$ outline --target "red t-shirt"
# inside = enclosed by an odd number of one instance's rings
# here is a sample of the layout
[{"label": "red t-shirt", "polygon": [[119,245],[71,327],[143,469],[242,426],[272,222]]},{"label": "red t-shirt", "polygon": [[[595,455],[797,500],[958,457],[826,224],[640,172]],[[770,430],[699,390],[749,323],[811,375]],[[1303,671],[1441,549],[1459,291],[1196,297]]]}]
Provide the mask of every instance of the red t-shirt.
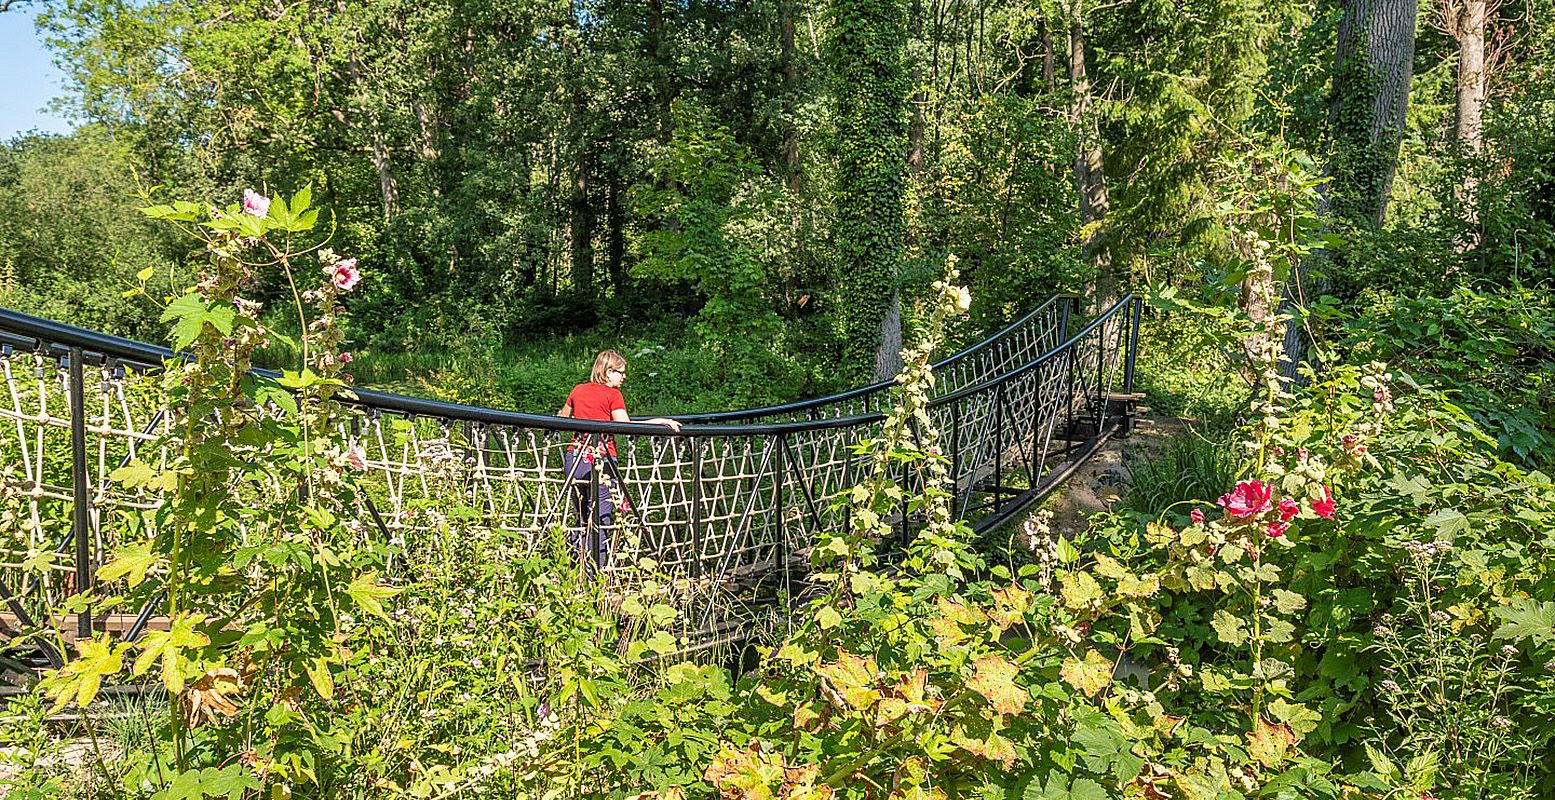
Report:
[{"label": "red t-shirt", "polygon": [[[592,382],[584,382],[576,385],[569,394],[565,404],[571,406],[574,418],[578,419],[604,421],[613,421],[613,411],[617,409],[625,410],[624,398],[619,389]],[[617,455],[613,436],[606,436],[604,442],[608,455],[613,456]],[[575,443],[580,442],[583,437],[575,437]]]}]

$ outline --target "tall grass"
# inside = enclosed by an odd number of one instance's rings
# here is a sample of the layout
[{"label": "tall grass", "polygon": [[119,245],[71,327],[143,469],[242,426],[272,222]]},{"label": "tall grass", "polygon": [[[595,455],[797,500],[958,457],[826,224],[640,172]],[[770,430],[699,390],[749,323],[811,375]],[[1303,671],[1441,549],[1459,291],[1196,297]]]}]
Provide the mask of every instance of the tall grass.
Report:
[{"label": "tall grass", "polygon": [[1122,499],[1120,509],[1148,517],[1152,517],[1175,504],[1174,512],[1186,517],[1190,509],[1189,501],[1213,501],[1235,483],[1237,476],[1236,448],[1227,441],[1229,434],[1206,435],[1193,429],[1184,429],[1155,449],[1134,451],[1125,459],[1129,474],[1129,486]]}]

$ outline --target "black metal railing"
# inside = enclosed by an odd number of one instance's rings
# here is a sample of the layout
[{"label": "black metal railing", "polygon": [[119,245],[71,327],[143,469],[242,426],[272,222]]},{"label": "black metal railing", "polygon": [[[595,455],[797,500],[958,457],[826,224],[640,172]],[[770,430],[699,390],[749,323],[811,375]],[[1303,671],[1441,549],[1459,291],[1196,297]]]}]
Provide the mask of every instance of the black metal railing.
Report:
[{"label": "black metal railing", "polygon": [[[801,560],[817,532],[847,525],[846,510],[831,501],[864,469],[854,445],[880,432],[889,382],[802,403],[682,417],[687,423],[678,434],[656,425],[575,420],[360,390],[354,403],[361,411],[341,433],[367,454],[366,521],[397,543],[408,562],[431,557],[426,509],[449,503],[478,510],[487,525],[539,542],[560,525],[605,570],[650,556],[658,568],[714,590],[757,583]],[[0,512],[17,523],[0,536],[0,593],[14,630],[59,627],[54,611],[71,592],[93,585],[97,566],[125,532],[120,509],[152,509],[159,499],[141,489],[118,488],[107,476],[132,459],[162,460],[157,443],[168,418],[154,374],[173,353],[163,348],[0,309]],[[1131,393],[1141,302],[1131,294],[1070,334],[1072,298],[1056,297],[1000,333],[936,364],[938,389],[929,406],[930,419],[939,430],[954,481],[956,512],[980,529],[1000,523],[1039,496],[1126,420],[1114,392]],[[84,637],[111,624],[86,610],[76,613],[72,632]],[[49,549],[58,557],[40,573],[21,570],[20,562]],[[126,623],[131,637],[146,628],[149,607]],[[904,514],[894,520],[905,537],[914,522]],[[586,451],[598,456],[588,469],[577,466]],[[605,440],[614,440],[614,459],[599,451]]]}]

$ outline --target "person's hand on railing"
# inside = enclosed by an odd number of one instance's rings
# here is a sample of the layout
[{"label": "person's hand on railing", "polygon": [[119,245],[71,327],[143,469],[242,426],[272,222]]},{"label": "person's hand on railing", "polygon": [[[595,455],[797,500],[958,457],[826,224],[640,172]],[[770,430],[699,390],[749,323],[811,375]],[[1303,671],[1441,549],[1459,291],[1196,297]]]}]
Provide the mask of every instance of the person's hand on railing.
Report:
[{"label": "person's hand on railing", "polygon": [[681,423],[673,419],[667,418],[657,417],[642,421],[648,424],[655,424],[667,427],[674,433],[679,433],[682,427]]}]

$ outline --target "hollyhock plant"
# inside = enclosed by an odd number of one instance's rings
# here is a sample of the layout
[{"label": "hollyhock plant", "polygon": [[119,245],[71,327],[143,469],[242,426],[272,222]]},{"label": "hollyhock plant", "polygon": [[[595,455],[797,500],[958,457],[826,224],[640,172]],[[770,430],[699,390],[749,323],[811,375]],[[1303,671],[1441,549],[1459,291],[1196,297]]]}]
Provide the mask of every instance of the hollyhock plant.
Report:
[{"label": "hollyhock plant", "polygon": [[250,189],[245,189],[243,193],[242,207],[244,213],[263,218],[267,216],[271,201],[267,196],[258,193]]},{"label": "hollyhock plant", "polygon": [[1299,514],[1300,510],[1299,505],[1294,501],[1288,498],[1280,499],[1278,506],[1280,519],[1281,522],[1288,522]]},{"label": "hollyhock plant", "polygon": [[1226,510],[1229,515],[1239,520],[1248,520],[1270,509],[1272,497],[1272,486],[1262,481],[1255,480],[1239,482],[1233,491],[1222,496],[1218,502]]},{"label": "hollyhock plant", "polygon": [[1204,524],[1205,520],[1205,514],[1200,508],[1193,508],[1190,513],[1190,518],[1193,524],[1198,525]]},{"label": "hollyhock plant", "polygon": [[343,292],[351,291],[361,279],[361,273],[356,265],[358,261],[354,258],[346,258],[325,269],[337,289]]},{"label": "hollyhock plant", "polygon": [[1283,536],[1290,527],[1288,523],[1282,522],[1271,522],[1265,529],[1266,535],[1271,538],[1279,538]]},{"label": "hollyhock plant", "polygon": [[1336,504],[1333,498],[1331,491],[1327,485],[1322,486],[1323,495],[1322,499],[1312,501],[1311,504],[1312,511],[1318,516],[1324,519],[1333,520],[1336,509]]}]

